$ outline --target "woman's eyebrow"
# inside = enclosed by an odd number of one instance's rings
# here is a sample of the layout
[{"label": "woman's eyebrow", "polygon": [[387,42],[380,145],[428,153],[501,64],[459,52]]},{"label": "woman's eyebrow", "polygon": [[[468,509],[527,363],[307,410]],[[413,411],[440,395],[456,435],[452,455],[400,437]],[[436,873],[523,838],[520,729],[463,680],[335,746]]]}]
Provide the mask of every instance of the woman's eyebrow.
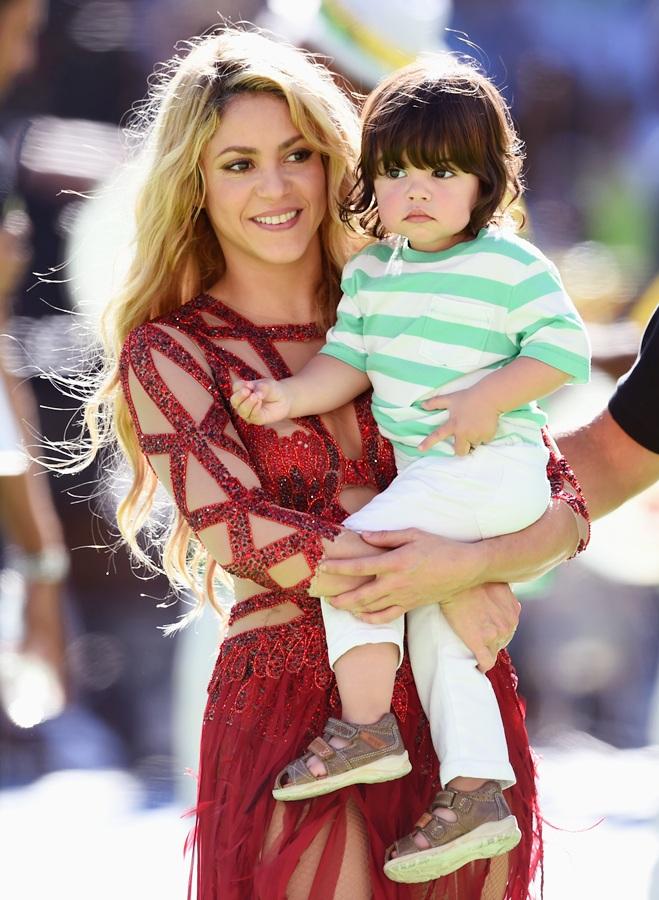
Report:
[{"label": "woman's eyebrow", "polygon": [[[259,151],[258,148],[238,145],[231,145],[219,151],[217,155],[218,157],[231,152],[252,155],[258,155]],[[295,134],[279,145],[277,149],[280,150],[284,150],[304,138],[301,134]]]}]

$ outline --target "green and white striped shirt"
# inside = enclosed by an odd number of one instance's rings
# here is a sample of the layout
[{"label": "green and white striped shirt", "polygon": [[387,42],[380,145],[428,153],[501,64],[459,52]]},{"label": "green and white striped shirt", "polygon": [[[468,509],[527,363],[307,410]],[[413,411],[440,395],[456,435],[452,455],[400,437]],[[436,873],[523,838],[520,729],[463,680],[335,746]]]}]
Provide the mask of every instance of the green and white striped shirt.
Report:
[{"label": "green and white striped shirt", "polygon": [[[588,382],[590,362],[589,342],[582,320],[562,285],[557,269],[537,248],[511,232],[491,226],[482,230],[475,239],[435,253],[414,251],[401,237],[371,245],[347,262],[342,279],[343,296],[338,308],[336,325],[329,331],[322,351],[368,374],[373,388],[372,409],[381,432],[406,456],[453,455],[453,443],[444,440],[422,455],[416,446],[448,417],[445,410],[427,412],[419,404],[428,397],[467,388],[519,356],[533,357],[570,375],[573,382]],[[501,415],[493,444],[542,443],[540,431],[547,418],[534,402]]]}]

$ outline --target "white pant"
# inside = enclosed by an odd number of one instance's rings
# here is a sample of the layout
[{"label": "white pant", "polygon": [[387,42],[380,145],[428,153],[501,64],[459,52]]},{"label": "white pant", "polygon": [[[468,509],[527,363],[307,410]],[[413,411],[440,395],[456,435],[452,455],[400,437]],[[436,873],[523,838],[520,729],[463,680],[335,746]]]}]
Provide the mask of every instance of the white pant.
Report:
[{"label": "white pant", "polygon": [[[520,530],[538,519],[548,506],[550,491],[546,476],[547,453],[543,447],[482,445],[466,457],[421,457],[405,466],[389,487],[343,523],[352,530],[389,530],[415,527],[458,540],[471,541]],[[440,761],[443,785],[458,776],[499,780],[505,788],[515,783],[497,702],[488,678],[477,669],[474,656],[448,624],[438,604],[430,604],[408,612],[408,650],[419,696],[430,725],[433,744]],[[395,643],[403,659],[404,617],[382,626],[366,623],[322,600],[321,604],[331,667],[348,649],[370,643]]]}]

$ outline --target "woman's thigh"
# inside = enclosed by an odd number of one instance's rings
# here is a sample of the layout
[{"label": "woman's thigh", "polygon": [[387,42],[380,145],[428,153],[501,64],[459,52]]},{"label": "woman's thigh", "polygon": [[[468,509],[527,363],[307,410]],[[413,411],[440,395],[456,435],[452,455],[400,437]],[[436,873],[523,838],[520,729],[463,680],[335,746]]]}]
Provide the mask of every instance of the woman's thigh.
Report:
[{"label": "woman's thigh", "polygon": [[[360,813],[352,803],[346,805],[346,832],[337,877],[331,894],[322,894],[330,900],[372,900],[373,893],[369,871],[369,849],[365,823]],[[330,821],[321,827],[309,846],[301,855],[297,865],[288,881],[286,896],[288,900],[308,900],[313,897],[318,883],[324,883],[323,890],[330,889],[322,870],[324,865],[335,871],[336,861],[329,867],[326,853],[336,851],[327,848],[336,824]],[[275,807],[264,842],[264,855],[274,851],[284,828],[284,804],[278,803]]]}]

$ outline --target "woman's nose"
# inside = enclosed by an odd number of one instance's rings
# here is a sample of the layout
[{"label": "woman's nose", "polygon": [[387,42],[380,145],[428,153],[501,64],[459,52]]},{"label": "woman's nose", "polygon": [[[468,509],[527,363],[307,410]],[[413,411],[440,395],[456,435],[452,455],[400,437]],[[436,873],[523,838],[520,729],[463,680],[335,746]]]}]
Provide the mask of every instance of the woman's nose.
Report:
[{"label": "woman's nose", "polygon": [[287,189],[287,181],[285,173],[278,167],[271,167],[273,168],[263,169],[260,178],[257,189],[260,196],[267,197],[277,197],[286,193]]}]

